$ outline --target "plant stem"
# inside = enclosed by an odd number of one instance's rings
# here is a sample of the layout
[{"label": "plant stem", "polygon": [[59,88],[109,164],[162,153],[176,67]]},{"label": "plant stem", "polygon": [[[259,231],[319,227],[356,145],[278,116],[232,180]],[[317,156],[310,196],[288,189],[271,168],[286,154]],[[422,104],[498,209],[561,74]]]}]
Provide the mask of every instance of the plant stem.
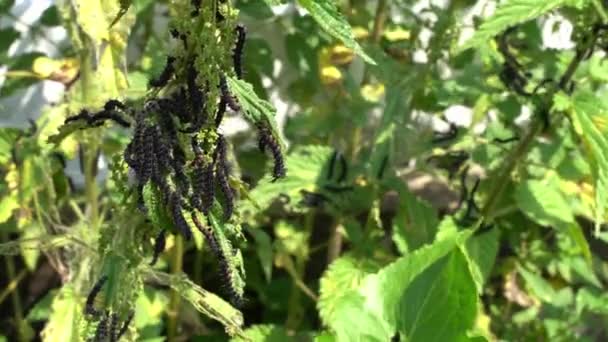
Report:
[{"label": "plant stem", "polygon": [[17,289],[18,286],[21,281],[27,274],[27,269],[22,269],[19,274],[7,284],[6,288],[0,293],[0,304],[3,303],[6,298],[9,294],[13,294],[15,289]]},{"label": "plant stem", "polygon": [[[295,256],[295,265],[285,265],[292,278],[293,283],[290,292],[288,303],[288,310],[285,325],[288,330],[297,330],[303,315],[303,307],[300,302],[302,288],[307,288],[304,283],[299,283],[300,279],[304,279],[305,266],[309,257],[309,251]],[[306,233],[306,241],[309,241],[313,228],[315,214],[312,210],[304,218],[304,229]],[[292,267],[292,271],[288,270]],[[311,295],[308,292],[307,295]],[[303,290],[305,292],[309,291]]]},{"label": "plant stem", "polygon": [[[26,341],[25,334],[23,327],[23,311],[20,297],[18,291],[11,291],[11,296],[13,309],[14,313],[15,323],[17,329],[18,341]],[[5,263],[7,274],[7,278],[11,280],[11,284],[14,282],[18,282],[15,272],[15,266],[13,257],[9,255],[5,255]],[[2,235],[4,241],[8,241],[8,236],[5,234]]]},{"label": "plant stem", "polygon": [[606,23],[608,22],[608,15],[605,10],[602,4],[599,0],[592,0],[593,4],[596,9],[596,10],[602,19],[603,22]]},{"label": "plant stem", "polygon": [[327,260],[327,265],[330,265],[335,259],[339,257],[341,250],[342,246],[343,238],[342,234],[340,230],[341,225],[340,220],[334,224],[331,229],[331,235],[328,243]]},{"label": "plant stem", "polygon": [[372,33],[371,35],[373,43],[377,44],[380,40],[386,18],[386,12],[387,0],[378,0],[374,21]]},{"label": "plant stem", "polygon": [[541,130],[543,125],[542,120],[536,120],[532,123],[532,127],[526,135],[507,157],[502,164],[502,167],[498,169],[498,173],[495,179],[494,186],[490,191],[488,195],[488,199],[482,210],[482,217],[487,218],[491,217],[494,208],[498,200],[502,194],[509,180],[511,173],[515,168],[520,160],[525,156],[531,147],[533,142],[537,135]]},{"label": "plant stem", "polygon": [[[171,292],[170,305],[167,313],[168,317],[168,341],[171,342],[175,341],[177,334],[177,329],[181,297],[177,291],[173,290]],[[176,236],[171,269],[171,274],[176,275],[182,272],[183,256],[183,240],[181,236]]]}]

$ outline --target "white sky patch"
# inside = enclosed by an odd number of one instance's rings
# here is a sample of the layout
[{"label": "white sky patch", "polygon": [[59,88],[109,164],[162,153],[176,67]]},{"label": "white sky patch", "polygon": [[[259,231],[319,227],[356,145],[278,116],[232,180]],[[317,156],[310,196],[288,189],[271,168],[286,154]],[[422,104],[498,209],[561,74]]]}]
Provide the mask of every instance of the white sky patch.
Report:
[{"label": "white sky patch", "polygon": [[471,125],[473,118],[473,110],[469,107],[461,105],[453,105],[444,110],[444,115],[447,121],[457,126],[464,127],[468,127]]},{"label": "white sky patch", "polygon": [[573,31],[573,25],[564,17],[558,14],[550,14],[544,22],[542,26],[542,33],[543,47],[546,49],[556,49],[561,50],[574,48],[575,44],[571,39]]}]

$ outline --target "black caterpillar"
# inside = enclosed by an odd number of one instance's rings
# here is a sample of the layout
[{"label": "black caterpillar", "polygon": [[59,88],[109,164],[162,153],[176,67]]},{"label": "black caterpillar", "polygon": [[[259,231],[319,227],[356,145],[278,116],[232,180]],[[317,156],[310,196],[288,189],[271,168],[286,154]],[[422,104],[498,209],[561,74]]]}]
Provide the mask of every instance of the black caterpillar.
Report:
[{"label": "black caterpillar", "polygon": [[270,150],[274,160],[273,174],[274,182],[278,179],[286,176],[286,170],[282,153],[281,148],[279,144],[274,137],[270,132],[268,128],[264,126],[259,126],[258,129],[259,137],[258,146],[263,153],[268,149]]},{"label": "black caterpillar", "polygon": [[174,65],[173,65],[176,59],[172,56],[168,56],[167,59],[166,64],[164,68],[158,77],[158,78],[150,80],[149,84],[151,88],[152,87],[164,87],[169,81],[174,74],[175,70]]},{"label": "black caterpillar", "polygon": [[220,78],[220,86],[221,96],[224,101],[232,111],[238,112],[242,109],[241,108],[239,104],[236,100],[231,94],[228,88],[227,82],[225,76],[226,75],[221,75]]},{"label": "black caterpillar", "polygon": [[240,24],[236,26],[237,39],[233,51],[232,58],[233,56],[233,63],[236,76],[240,79],[242,78],[242,59],[244,48],[245,41],[246,37],[246,30],[244,26]]},{"label": "black caterpillar", "polygon": [[85,310],[85,314],[90,316],[97,317],[101,315],[101,312],[95,309],[94,305],[95,299],[101,290],[108,278],[105,274],[97,281],[89,293],[86,300]]},{"label": "black caterpillar", "polygon": [[158,235],[155,239],[154,252],[153,257],[150,263],[150,266],[154,266],[156,263],[161,253],[165,250],[166,240],[166,231],[163,229]]}]

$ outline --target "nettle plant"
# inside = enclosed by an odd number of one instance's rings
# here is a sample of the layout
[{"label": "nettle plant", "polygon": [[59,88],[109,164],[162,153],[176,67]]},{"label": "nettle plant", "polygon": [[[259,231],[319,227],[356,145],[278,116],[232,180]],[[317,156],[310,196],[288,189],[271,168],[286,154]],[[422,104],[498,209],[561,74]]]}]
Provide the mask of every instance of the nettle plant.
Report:
[{"label": "nettle plant", "polygon": [[[19,279],[12,254],[22,254],[25,266],[34,270],[41,251],[61,278],[61,287],[24,317],[18,293],[13,293],[16,334],[22,341],[32,337],[31,321],[46,320],[41,336],[48,341],[111,341],[201,335],[211,338],[217,329],[241,340],[434,341],[517,339],[600,339],[608,334],[605,287],[608,277],[604,261],[608,154],[605,51],[608,47],[608,17],[604,4],[596,0],[513,0],[501,2],[490,17],[473,20],[474,35],[461,44],[462,19],[473,3],[452,0],[444,7],[430,5],[423,13],[432,14],[432,20],[410,11],[411,1],[348,2],[338,7],[330,0],[297,0],[308,13],[268,11],[281,1],[250,2],[173,0],[158,6],[151,1],[79,1],[64,2],[42,16],[45,26],[63,23],[70,37],[69,59],[55,60],[37,55],[20,56],[9,68],[3,94],[28,84],[17,70],[31,67],[30,76],[65,83],[64,100],[48,109],[29,129],[2,129],[0,157],[4,178],[0,216],[6,242],[0,245],[9,278]],[[262,75],[275,82],[270,49],[264,39],[251,38],[239,18],[239,8],[252,20],[277,19],[272,25],[286,26],[284,68],[292,72],[283,93],[302,110],[280,130],[265,92]],[[543,49],[538,22],[558,13],[573,25],[573,50]],[[456,103],[473,107],[473,123],[466,128],[452,123],[446,131],[434,132],[419,113],[442,113]],[[248,121],[255,138],[223,135],[222,121],[237,114]],[[78,155],[84,177],[83,190],[75,189],[65,171],[65,158]],[[144,42],[135,65],[127,65],[127,46]],[[107,180],[96,181],[100,154],[109,161]],[[192,308],[221,324],[221,328],[192,319]],[[153,29],[156,17],[168,18],[168,27],[161,37]],[[432,178],[419,190],[414,183],[420,173]],[[526,124],[516,124],[523,107],[531,113]],[[427,43],[415,38],[426,30],[432,32]],[[191,255],[194,272],[184,269]],[[424,63],[412,57],[422,50]],[[290,140],[289,152],[282,136]]]}]

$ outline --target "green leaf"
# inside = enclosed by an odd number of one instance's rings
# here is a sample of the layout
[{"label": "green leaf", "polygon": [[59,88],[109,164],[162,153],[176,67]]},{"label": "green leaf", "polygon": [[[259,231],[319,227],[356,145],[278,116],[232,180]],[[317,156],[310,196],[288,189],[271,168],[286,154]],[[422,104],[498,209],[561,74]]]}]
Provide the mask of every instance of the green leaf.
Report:
[{"label": "green leaf", "polygon": [[9,11],[12,7],[14,4],[14,0],[0,0],[0,13],[5,13]]},{"label": "green leaf", "polygon": [[272,242],[270,236],[266,232],[261,229],[252,228],[247,231],[253,236],[256,245],[255,249],[261,264],[263,272],[267,282],[270,282],[272,277],[273,257],[273,253]]},{"label": "green leaf", "polygon": [[514,194],[517,205],[525,214],[538,224],[543,226],[564,227],[575,222],[571,206],[567,202],[559,190],[557,182],[552,178],[542,181],[532,180],[521,183],[517,187]]},{"label": "green leaf", "polygon": [[49,26],[56,26],[60,25],[61,21],[60,15],[57,6],[53,5],[46,9],[42,14],[40,18],[40,22],[42,25]]},{"label": "green leaf", "polygon": [[78,318],[78,310],[82,309],[74,297],[75,289],[70,285],[64,285],[53,301],[50,318],[41,334],[43,340],[50,342],[76,342],[80,341],[79,330],[79,324],[82,320]]},{"label": "green leaf", "polygon": [[146,264],[140,266],[141,270],[151,279],[157,281],[160,285],[169,286],[178,293],[186,300],[192,304],[196,310],[223,324],[227,332],[232,335],[240,333],[244,322],[242,313],[218,296],[202,288],[194,283],[183,273],[175,274],[170,274],[155,271]]},{"label": "green leaf", "polygon": [[264,0],[265,3],[270,6],[280,5],[284,3],[284,1],[280,0]]},{"label": "green leaf", "polygon": [[463,251],[468,263],[468,267],[476,285],[478,293],[483,293],[483,286],[490,274],[494,265],[498,251],[499,243],[499,230],[494,228],[487,232],[473,237],[468,240]]},{"label": "green leaf", "polygon": [[3,194],[3,196],[0,200],[0,223],[3,223],[10,219],[14,210],[19,208],[18,200],[16,194],[9,195]]},{"label": "green leaf", "polygon": [[608,140],[605,127],[600,127],[602,123],[606,122],[608,114],[608,108],[595,94],[586,91],[576,92],[573,98],[572,105],[571,116],[574,129],[583,142],[583,151],[592,169],[592,174],[594,179],[595,205],[595,234],[598,235],[601,223],[605,221],[605,214],[608,203]]},{"label": "green leaf", "polygon": [[[329,323],[329,327],[337,334],[337,341],[358,341],[362,338],[367,341],[388,341],[398,331],[406,335],[411,333],[418,337],[417,327],[413,331],[404,331],[405,327],[416,327],[433,317],[421,317],[416,321],[412,321],[413,316],[407,316],[405,309],[408,305],[408,288],[423,272],[464,243],[470,235],[470,231],[458,231],[454,222],[448,218],[441,223],[441,233],[432,245],[425,246],[398,259],[378,272],[365,277],[357,291],[345,291],[342,300],[335,305],[334,316],[342,318]],[[460,321],[457,317],[450,317],[444,321],[452,327],[468,325],[469,318],[469,296],[476,296],[473,280],[466,280],[466,264],[461,264],[458,256],[450,256],[440,271],[446,270],[441,281],[449,278],[448,284],[453,278],[458,284],[451,284],[458,289],[458,296],[463,296],[465,306],[442,310],[447,315],[452,315],[462,308],[465,313]],[[431,292],[432,299],[444,303],[456,303],[453,296],[443,291],[449,289],[437,283],[425,285],[432,291],[437,286],[437,292]],[[469,289],[465,296],[460,287]],[[446,333],[443,329],[438,332],[438,337]],[[420,309],[428,310],[423,304]]]},{"label": "green leaf", "polygon": [[9,27],[0,29],[0,52],[3,59],[0,59],[0,63],[4,64],[5,60],[5,55],[7,54],[8,50],[14,41],[20,37],[20,33],[11,27]]},{"label": "green leaf", "polygon": [[49,319],[51,312],[51,307],[53,303],[55,297],[58,291],[51,290],[41,299],[37,302],[27,315],[26,319],[30,321],[45,321]]},{"label": "green leaf", "polygon": [[436,211],[426,202],[418,198],[408,190],[404,184],[400,183],[398,188],[399,198],[399,207],[396,215],[393,221],[393,239],[400,253],[404,254],[417,249],[426,244],[432,242],[435,236],[439,222]]},{"label": "green leaf", "polygon": [[[14,78],[7,78],[0,88],[0,98],[10,96],[18,90],[39,82],[39,79],[30,77],[18,77]],[[44,56],[44,54],[39,52],[28,52],[11,58],[9,63],[7,63],[9,71],[14,70],[31,70],[34,60],[39,57]]]},{"label": "green leaf", "polygon": [[338,11],[333,1],[329,0],[298,0],[298,3],[307,10],[316,21],[322,29],[335,38],[340,40],[348,47],[352,49],[368,63],[374,65],[376,64],[372,58],[364,52],[360,45],[355,40],[350,26],[344,17]]},{"label": "green leaf", "polygon": [[518,265],[518,271],[522,276],[525,281],[528,288],[535,296],[544,302],[550,303],[556,295],[556,292],[546,280],[533,272],[526,270],[523,266]]},{"label": "green leaf", "polygon": [[455,250],[448,255],[428,268],[413,281],[400,301],[400,315],[398,323],[399,331],[406,336],[408,341],[455,341],[465,337],[468,330],[473,327],[477,311],[477,295],[475,291],[475,284],[470,273],[466,271],[467,262],[460,250]]},{"label": "green leaf", "polygon": [[326,326],[331,326],[332,322],[343,318],[340,316],[336,315],[335,308],[343,298],[349,291],[356,290],[365,276],[376,272],[379,268],[377,265],[366,259],[356,259],[351,256],[343,256],[333,262],[325,272],[320,281],[319,299],[317,303],[320,318]]},{"label": "green leaf", "polygon": [[279,131],[275,120],[276,110],[269,102],[259,98],[253,89],[253,86],[245,81],[235,78],[227,77],[227,81],[232,94],[236,96],[241,106],[244,117],[254,125],[268,123],[274,136],[279,137]]},{"label": "green leaf", "polygon": [[545,0],[541,1],[535,0],[510,0],[502,3],[493,15],[483,23],[470,39],[461,46],[457,48],[457,52],[461,52],[467,49],[481,45],[486,44],[499,34],[508,28],[536,18],[559,7],[572,4],[574,0]]},{"label": "green leaf", "polygon": [[254,325],[243,331],[243,336],[238,338],[233,339],[234,342],[241,341],[280,342],[292,340],[292,336],[290,336],[285,328],[277,325],[266,324],[264,325]]}]

